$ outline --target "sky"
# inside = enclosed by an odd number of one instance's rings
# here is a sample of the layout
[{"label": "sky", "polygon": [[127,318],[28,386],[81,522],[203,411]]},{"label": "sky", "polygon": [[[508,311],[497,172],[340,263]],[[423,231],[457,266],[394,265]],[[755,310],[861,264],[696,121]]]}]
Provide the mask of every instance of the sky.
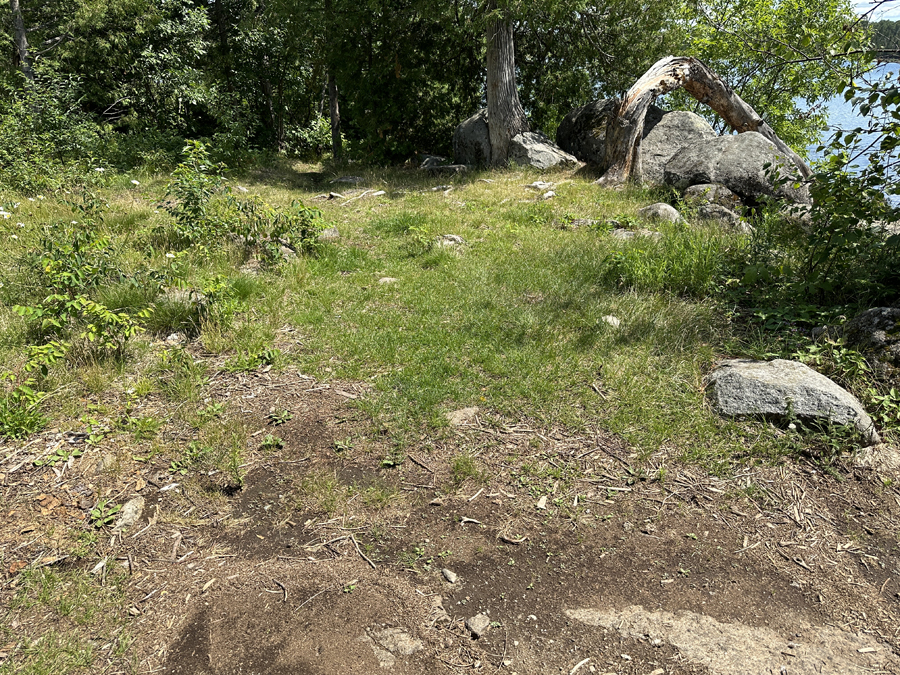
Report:
[{"label": "sky", "polygon": [[[882,4],[876,11],[873,16],[873,20],[881,20],[885,19],[894,20],[900,20],[900,2],[890,1]],[[858,13],[862,13],[871,9],[874,5],[879,3],[869,0],[855,0],[855,8]]]}]

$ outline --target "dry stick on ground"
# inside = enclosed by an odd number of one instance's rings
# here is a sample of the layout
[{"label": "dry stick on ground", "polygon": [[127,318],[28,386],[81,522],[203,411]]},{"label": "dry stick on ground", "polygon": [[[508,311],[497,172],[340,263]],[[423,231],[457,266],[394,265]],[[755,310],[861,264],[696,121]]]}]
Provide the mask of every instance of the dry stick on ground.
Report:
[{"label": "dry stick on ground", "polygon": [[657,97],[682,87],[697,100],[713,109],[737,132],[756,131],[772,142],[778,150],[794,164],[803,178],[810,178],[811,171],[802,158],[783,142],[751,106],[742,100],[722,79],[700,60],[693,57],[679,57],[669,56],[658,61],[632,86],[608,120],[606,132],[605,158],[607,170],[597,183],[603,185],[617,185],[629,180],[640,181],[642,177],[641,146],[645,117],[649,107]]}]

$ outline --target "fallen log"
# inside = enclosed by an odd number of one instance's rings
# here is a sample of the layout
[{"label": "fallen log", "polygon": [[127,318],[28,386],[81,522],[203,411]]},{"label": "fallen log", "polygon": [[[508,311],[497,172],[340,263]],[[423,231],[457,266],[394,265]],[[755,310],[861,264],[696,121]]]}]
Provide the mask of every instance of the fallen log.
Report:
[{"label": "fallen log", "polygon": [[657,97],[682,87],[697,100],[713,109],[738,133],[756,131],[772,142],[785,157],[791,160],[803,178],[809,178],[812,172],[802,158],[781,140],[753,108],[739,97],[722,79],[700,60],[693,57],[679,57],[671,56],[659,60],[632,86],[607,122],[605,154],[607,170],[597,183],[603,185],[617,185],[629,180],[640,182],[642,177],[641,150],[642,133],[647,110]]}]

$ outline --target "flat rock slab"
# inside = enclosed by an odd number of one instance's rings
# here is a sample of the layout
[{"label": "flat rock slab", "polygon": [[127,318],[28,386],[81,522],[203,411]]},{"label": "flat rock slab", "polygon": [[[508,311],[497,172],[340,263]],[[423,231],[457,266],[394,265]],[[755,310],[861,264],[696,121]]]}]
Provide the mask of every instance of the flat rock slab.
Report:
[{"label": "flat rock slab", "polygon": [[632,606],[621,610],[574,609],[564,612],[568,617],[584,624],[614,630],[627,637],[671,644],[689,659],[707,667],[712,675],[759,675],[765,673],[790,673],[794,675],[818,675],[824,673],[855,675],[876,672],[895,672],[900,663],[888,647],[867,636],[860,636],[830,627],[821,627],[798,623],[797,631],[802,637],[792,641],[770,628],[753,627],[738,623],[723,623],[703,614],[686,611],[673,612],[645,610],[642,606]]},{"label": "flat rock slab", "polygon": [[517,135],[511,139],[509,147],[509,159],[521,165],[531,166],[542,170],[554,168],[563,168],[574,167],[578,162],[577,158],[561,149],[548,138],[539,132],[526,132]]},{"label": "flat rock slab", "polygon": [[879,443],[880,439],[869,416],[858,399],[828,378],[799,362],[778,359],[768,362],[738,359],[723,361],[710,376],[711,394],[715,406],[723,414],[736,417],[758,415],[786,418],[791,411],[799,419],[829,420],[838,424],[855,426],[870,444]]}]

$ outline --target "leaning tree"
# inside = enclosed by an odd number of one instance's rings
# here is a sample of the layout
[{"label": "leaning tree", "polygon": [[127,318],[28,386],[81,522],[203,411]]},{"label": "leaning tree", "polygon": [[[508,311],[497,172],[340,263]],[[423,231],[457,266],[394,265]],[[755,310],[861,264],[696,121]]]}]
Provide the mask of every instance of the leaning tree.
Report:
[{"label": "leaning tree", "polygon": [[809,178],[812,172],[801,157],[782,141],[772,129],[751,106],[744,101],[715,73],[697,58],[669,56],[658,61],[632,86],[610,115],[606,130],[605,156],[606,172],[597,182],[606,185],[620,184],[628,180],[640,181],[642,175],[641,158],[641,143],[645,118],[648,109],[657,97],[681,87],[701,103],[716,111],[737,133],[756,131],[772,142],[781,153],[794,164],[803,178]]}]

